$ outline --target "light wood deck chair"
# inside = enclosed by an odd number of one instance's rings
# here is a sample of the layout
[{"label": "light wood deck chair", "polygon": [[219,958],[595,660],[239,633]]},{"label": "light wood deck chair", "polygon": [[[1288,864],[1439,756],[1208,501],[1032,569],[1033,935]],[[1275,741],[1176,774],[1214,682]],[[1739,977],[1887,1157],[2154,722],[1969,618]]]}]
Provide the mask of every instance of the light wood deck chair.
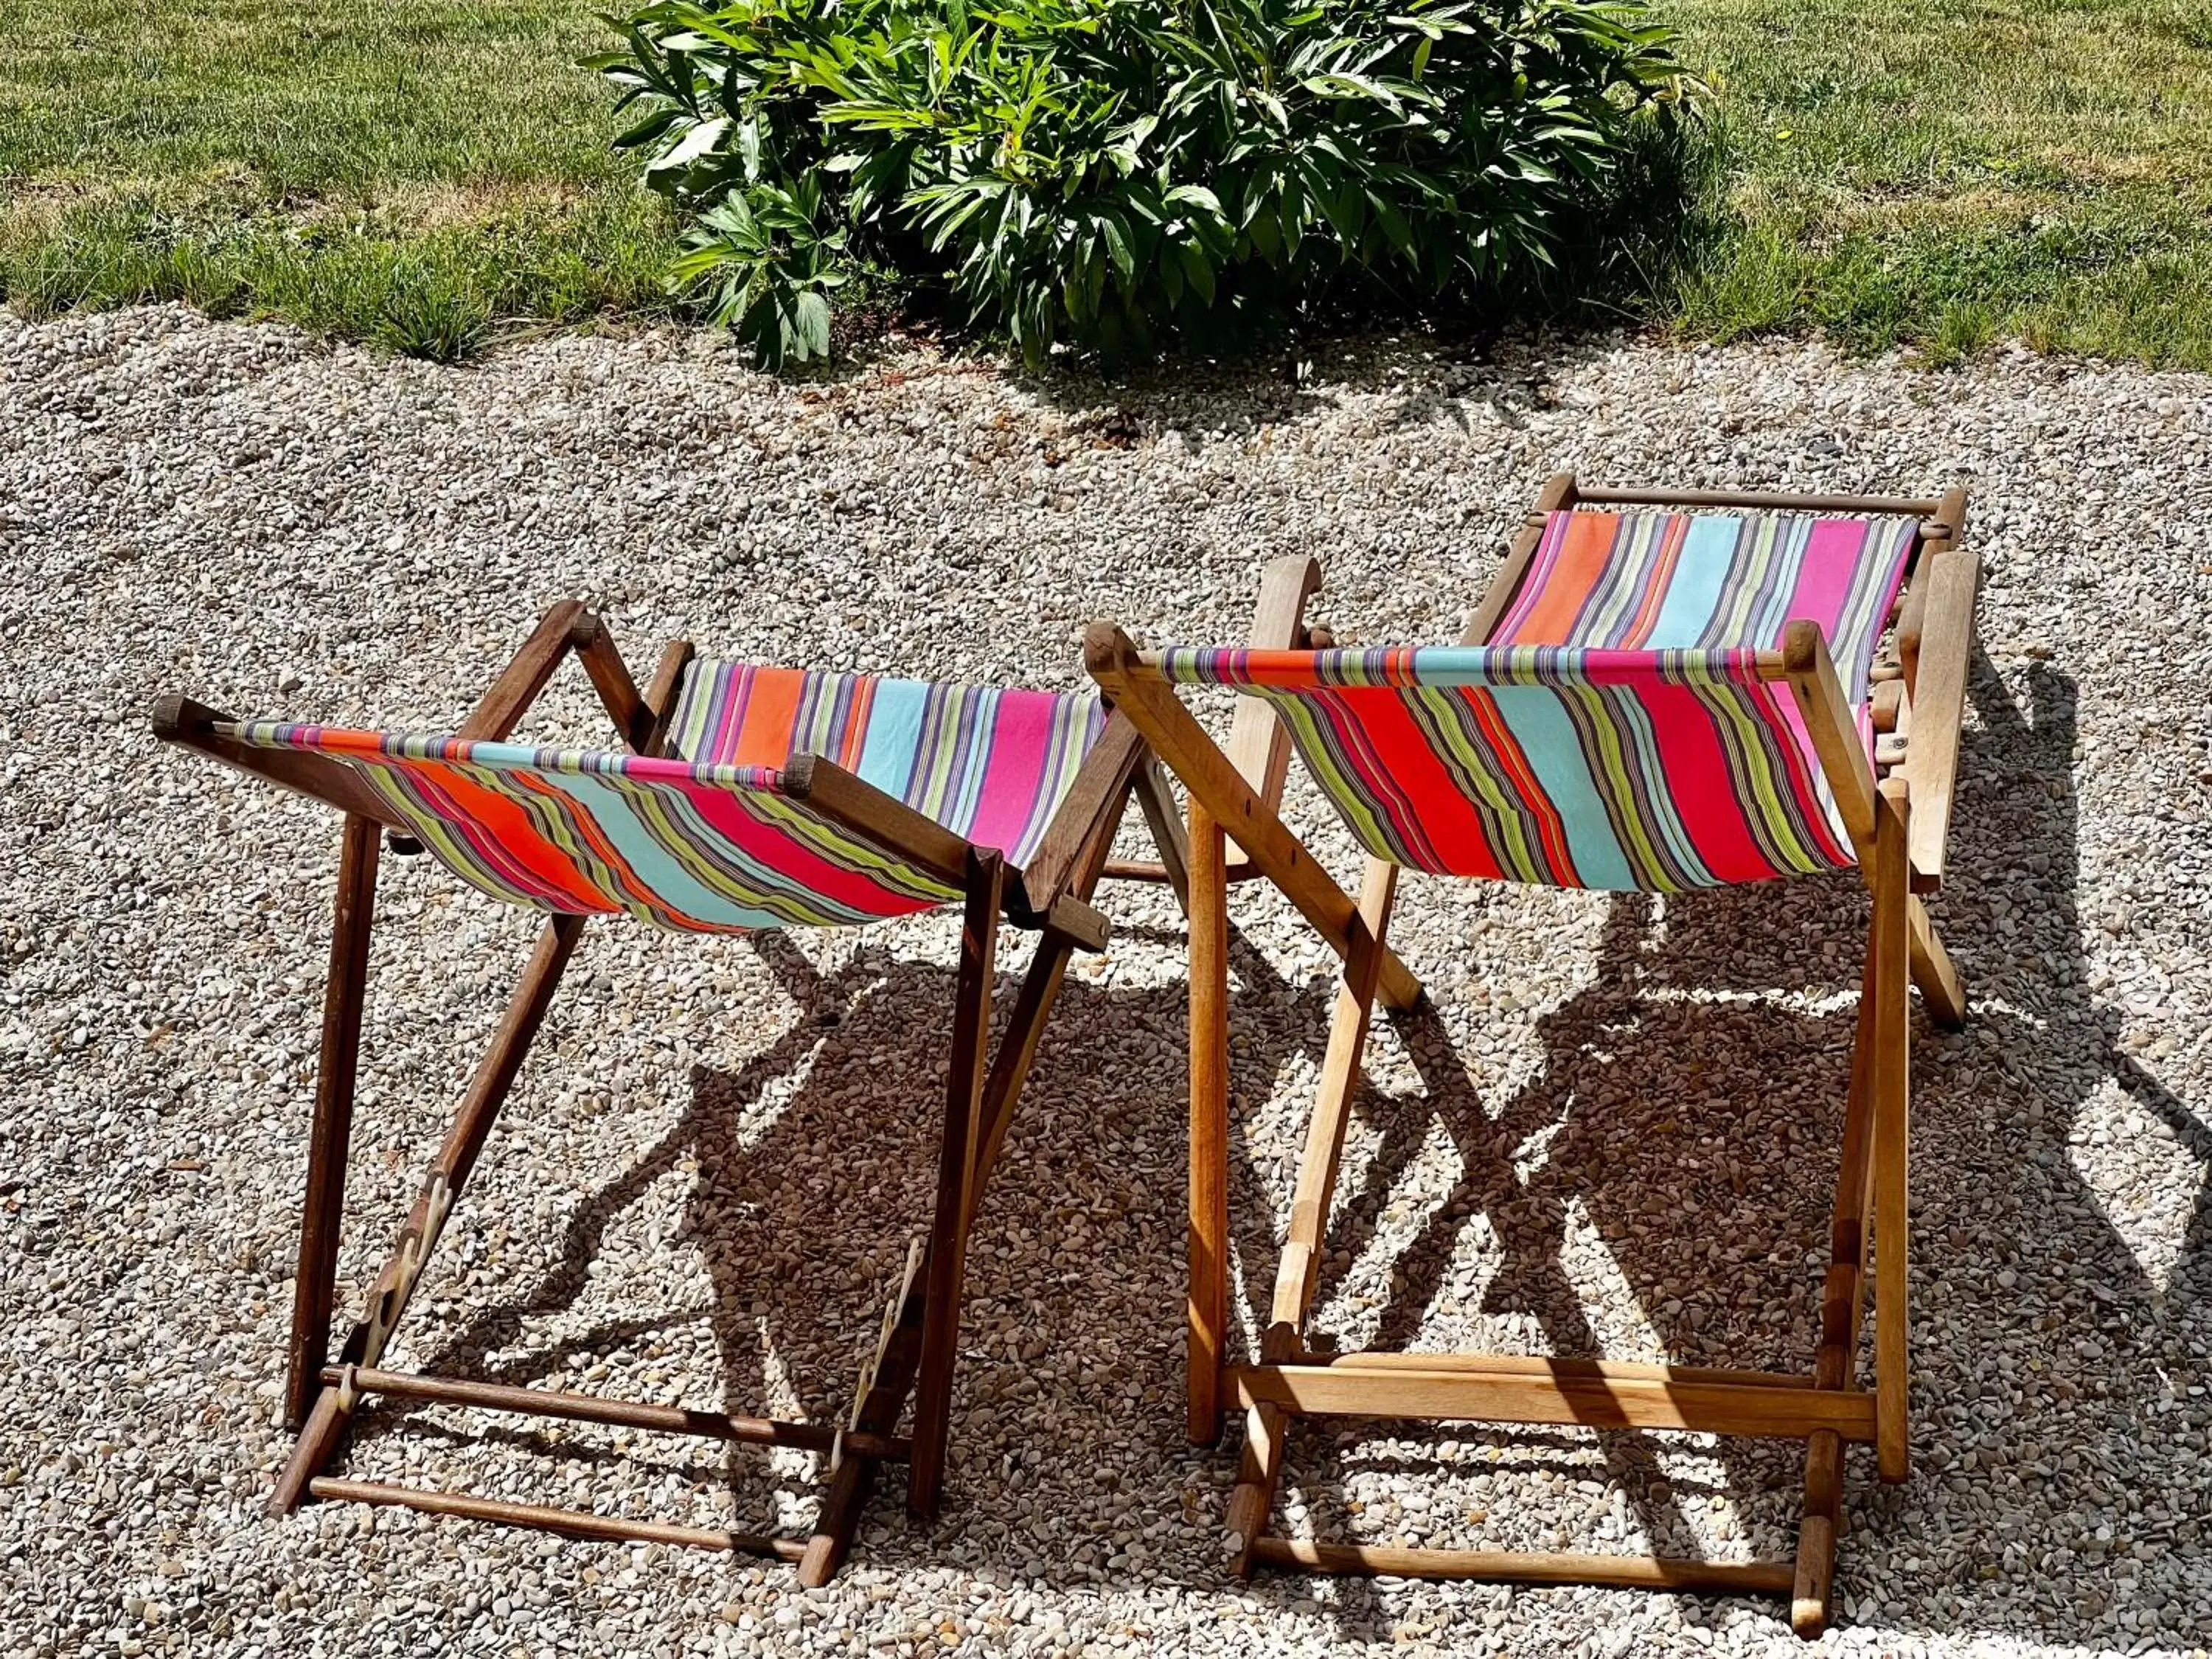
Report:
[{"label": "light wood deck chair", "polygon": [[[638,691],[605,628],[579,603],[556,604],[453,737],[389,734],[236,720],[176,696],[161,700],[152,719],[160,737],[335,806],[345,817],[289,1350],[289,1419],[301,1434],[269,1505],[284,1515],[308,1498],[349,1499],[538,1527],[574,1536],[677,1543],[796,1560],[804,1583],[826,1583],[844,1559],[880,1462],[905,1460],[908,1507],[932,1515],[940,1504],[966,1242],[1073,951],[1103,947],[1108,924],[1088,902],[1133,790],[1155,823],[1181,834],[1165,781],[1126,717],[1109,717],[1097,696],[965,688],[696,659],[687,641],[668,647],[648,690]],[[949,905],[963,912],[933,1218],[843,1425],[775,1420],[382,1369],[383,1358],[549,1007],[587,916],[624,913],[665,928],[707,933],[857,923]],[[489,896],[547,914],[543,933],[358,1322],[329,1362],[332,1304],[380,836],[399,851],[425,850]],[[803,1540],[666,1525],[328,1476],[356,1404],[374,1395],[827,1453],[832,1474],[811,1537]],[[507,741],[533,700],[571,651],[580,658],[625,748],[623,753],[554,752]],[[1000,921],[1041,934],[994,1055],[988,1046]],[[896,1432],[909,1389],[915,1397],[910,1433]],[[1163,855],[1180,886],[1179,855]]]},{"label": "light wood deck chair", "polygon": [[[1199,1443],[1217,1437],[1225,1408],[1244,1410],[1247,1437],[1228,1519],[1240,1574],[1259,1566],[1787,1594],[1797,1630],[1815,1633],[1827,1620],[1845,1444],[1872,1442],[1882,1478],[1901,1480],[1907,1468],[1907,983],[1917,982],[1935,1020],[1959,1024],[1964,995],[1922,902],[1941,885],[1980,567],[1958,544],[1966,504],[1961,491],[1936,501],[1583,489],[1566,474],[1549,484],[1457,647],[1437,649],[1141,652],[1113,625],[1095,625],[1085,643],[1092,675],[1188,790],[1192,989],[1188,1433]],[[1401,869],[1579,887],[1667,891],[1856,868],[1873,896],[1818,1352],[1809,1376],[1518,1356],[1316,1352],[1306,1338],[1344,1136],[1376,999],[1403,1006],[1419,991],[1385,941]],[[1389,1548],[1284,1540],[1267,1533],[1291,1419],[1305,1415],[1679,1430],[1804,1439],[1809,1448],[1797,1559],[1778,1564]],[[1270,879],[1321,933],[1344,964],[1322,1071],[1260,1353],[1241,1364],[1227,1360],[1227,878],[1248,872]],[[1251,692],[1241,712],[1273,714],[1369,857],[1357,901],[1339,888],[1174,692],[1202,683]],[[1856,1381],[1861,1309],[1872,1291],[1874,1386]]]}]

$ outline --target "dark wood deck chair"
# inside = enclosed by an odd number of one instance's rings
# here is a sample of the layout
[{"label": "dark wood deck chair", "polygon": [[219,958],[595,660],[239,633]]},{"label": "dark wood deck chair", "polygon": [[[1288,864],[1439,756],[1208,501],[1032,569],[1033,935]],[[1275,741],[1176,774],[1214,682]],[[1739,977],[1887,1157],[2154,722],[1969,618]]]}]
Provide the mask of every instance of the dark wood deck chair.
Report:
[{"label": "dark wood deck chair", "polygon": [[[310,1498],[351,1499],[541,1527],[573,1535],[672,1542],[794,1559],[806,1584],[825,1583],[844,1559],[879,1462],[905,1460],[909,1507],[927,1516],[940,1504],[966,1240],[1073,951],[1103,947],[1108,924],[1088,902],[1133,790],[1170,836],[1164,865],[1180,886],[1179,829],[1164,780],[1126,717],[1109,715],[1097,696],[981,689],[700,660],[682,641],[666,648],[649,690],[638,691],[604,626],[579,603],[556,605],[455,735],[413,736],[235,720],[180,697],[162,698],[153,716],[160,737],[329,804],[345,815],[289,1356],[289,1414],[300,1438],[270,1504],[280,1515]],[[381,1361],[543,1020],[587,916],[626,914],[665,928],[705,933],[859,923],[953,904],[963,910],[934,1216],[845,1425],[781,1421],[385,1370]],[[489,896],[546,913],[544,931],[358,1322],[329,1364],[329,1340],[380,835],[399,850],[425,850]],[[652,1523],[327,1476],[356,1405],[372,1394],[823,1452],[833,1473],[812,1535],[805,1540]],[[507,741],[556,666],[572,651],[580,658],[624,747],[609,754],[532,749]],[[988,1046],[1000,921],[1041,933],[994,1055]],[[915,1401],[909,1435],[896,1432],[909,1389]]]},{"label": "dark wood deck chair", "polygon": [[[1115,627],[1097,624],[1086,640],[1092,675],[1188,790],[1192,999],[1188,1433],[1209,1442],[1231,1405],[1246,1413],[1246,1446],[1228,1518],[1240,1573],[1264,1565],[1323,1571],[1661,1586],[1788,1595],[1801,1632],[1826,1620],[1846,1443],[1873,1443],[1883,1479],[1902,1480],[1907,1462],[1907,981],[1942,1024],[1964,1018],[1963,993],[1922,903],[1941,884],[1980,568],[1959,545],[1964,494],[1929,500],[1582,490],[1569,474],[1551,482],[1457,647],[1318,651],[1139,650]],[[1347,1117],[1376,998],[1402,1006],[1419,990],[1385,940],[1400,871],[1661,892],[1856,868],[1874,896],[1817,1357],[1808,1376],[1541,1357],[1316,1352],[1306,1336]],[[1809,1451],[1796,1560],[1760,1563],[1388,1548],[1292,1541],[1267,1534],[1290,1419],[1304,1415],[1652,1428],[1805,1439]],[[1261,1352],[1243,1364],[1227,1362],[1227,877],[1249,871],[1276,884],[1343,961],[1328,1047]],[[1232,684],[1273,714],[1369,857],[1357,901],[1340,890],[1185,708],[1176,686]],[[1856,1376],[1862,1306],[1873,1292],[1874,1386]],[[1224,836],[1243,853],[1232,872]]]}]

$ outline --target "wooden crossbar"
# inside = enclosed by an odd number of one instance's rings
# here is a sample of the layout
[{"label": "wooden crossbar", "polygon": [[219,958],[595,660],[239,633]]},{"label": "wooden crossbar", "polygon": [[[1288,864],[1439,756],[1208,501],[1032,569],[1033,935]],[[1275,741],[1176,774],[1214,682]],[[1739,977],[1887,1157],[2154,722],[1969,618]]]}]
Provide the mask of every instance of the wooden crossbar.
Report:
[{"label": "wooden crossbar", "polygon": [[1599,1554],[1480,1551],[1338,1544],[1261,1537],[1251,1547],[1260,1564],[1284,1569],[1360,1577],[1389,1576],[1534,1584],[1575,1583],[1730,1595],[1779,1595],[1790,1590],[1793,1570],[1790,1563],[1717,1563],[1691,1559]]},{"label": "wooden crossbar", "polygon": [[402,1507],[429,1514],[526,1527],[590,1540],[668,1544],[714,1551],[757,1555],[794,1563],[801,1559],[805,1546],[793,1539],[605,1516],[588,1512],[319,1475],[310,1482],[309,1493],[316,1498]]},{"label": "wooden crossbar", "polygon": [[623,1427],[734,1443],[900,1461],[909,1456],[909,1440],[856,1431],[848,1433],[830,1425],[620,1401],[568,1392],[493,1383],[475,1379],[358,1367],[329,1366],[321,1379],[332,1387],[425,1402]]},{"label": "wooden crossbar", "polygon": [[1271,1407],[1298,1415],[1471,1421],[1605,1428],[1660,1429],[1764,1437],[1802,1438],[1817,1431],[1832,1431],[1848,1442],[1871,1442],[1875,1437],[1875,1408],[1871,1395],[1814,1388],[1778,1377],[1753,1384],[1677,1380],[1656,1366],[1650,1375],[1590,1375],[1563,1364],[1547,1373],[1405,1366],[1368,1370],[1321,1364],[1232,1365],[1227,1379],[1239,1405]]}]

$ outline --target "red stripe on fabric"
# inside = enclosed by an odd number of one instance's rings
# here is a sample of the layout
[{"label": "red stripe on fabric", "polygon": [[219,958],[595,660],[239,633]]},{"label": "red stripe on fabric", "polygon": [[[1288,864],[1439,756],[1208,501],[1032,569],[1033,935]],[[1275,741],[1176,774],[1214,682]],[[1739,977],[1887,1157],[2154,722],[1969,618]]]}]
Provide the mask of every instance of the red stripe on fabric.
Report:
[{"label": "red stripe on fabric", "polygon": [[1571,857],[1563,819],[1551,803],[1525,753],[1510,732],[1492,694],[1486,689],[1469,688],[1465,694],[1490,749],[1513,778],[1516,794],[1537,820],[1541,852],[1556,885],[1581,886],[1581,880]]},{"label": "red stripe on fabric", "polygon": [[396,771],[416,771],[437,786],[465,818],[440,813],[475,849],[489,867],[516,869],[528,879],[514,882],[518,888],[533,884],[556,908],[568,914],[605,913],[616,908],[606,893],[590,883],[568,854],[546,839],[520,801],[479,785],[457,768],[434,762],[409,761],[393,766]]},{"label": "red stripe on fabric", "polygon": [[910,899],[891,891],[870,877],[822,858],[784,830],[744,811],[727,793],[699,786],[678,786],[703,820],[727,842],[797,888],[864,914],[888,916],[932,908],[935,901]]},{"label": "red stripe on fabric", "polygon": [[[1339,693],[1342,717],[1334,720],[1345,755],[1368,773],[1368,793],[1378,805],[1393,795],[1403,796],[1417,817],[1414,824],[1399,823],[1399,840],[1410,848],[1425,843],[1441,855],[1432,867],[1447,873],[1504,878],[1481,820],[1399,695],[1387,689],[1354,688]],[[1459,851],[1463,847],[1474,855],[1462,860]]]},{"label": "red stripe on fabric", "polygon": [[[1572,640],[1575,624],[1607,566],[1622,521],[1620,514],[1578,512],[1568,515],[1557,557],[1541,576],[1541,583],[1525,614],[1514,621],[1511,634],[1500,634],[1493,642],[1504,644],[1562,644]],[[1540,574],[1532,570],[1527,580],[1535,583]]]},{"label": "red stripe on fabric", "polygon": [[1647,710],[1658,753],[1667,800],[1672,803],[1698,856],[1715,878],[1728,883],[1762,880],[1781,873],[1759,846],[1737,795],[1725,748],[1711,713],[1692,687],[1654,682],[1637,693]]}]

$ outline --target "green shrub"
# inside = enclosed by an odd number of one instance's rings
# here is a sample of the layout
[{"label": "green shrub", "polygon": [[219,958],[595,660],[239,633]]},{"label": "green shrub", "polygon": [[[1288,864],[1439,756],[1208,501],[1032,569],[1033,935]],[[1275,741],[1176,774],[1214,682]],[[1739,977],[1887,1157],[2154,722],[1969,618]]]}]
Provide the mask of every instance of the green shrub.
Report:
[{"label": "green shrub", "polygon": [[657,0],[619,21],[627,49],[592,60],[640,118],[617,142],[646,155],[646,177],[689,216],[685,249],[670,279],[750,339],[770,364],[828,353],[830,294],[863,266],[942,285],[971,326],[1006,331],[1033,362],[1062,338],[1113,359],[1148,353],[1204,321],[1209,343],[1334,304],[1479,304],[1534,279],[1609,207],[1651,121],[1673,122],[1683,81],[1669,34],[1638,4],[1553,0],[1011,0],[994,9],[957,0]]}]

